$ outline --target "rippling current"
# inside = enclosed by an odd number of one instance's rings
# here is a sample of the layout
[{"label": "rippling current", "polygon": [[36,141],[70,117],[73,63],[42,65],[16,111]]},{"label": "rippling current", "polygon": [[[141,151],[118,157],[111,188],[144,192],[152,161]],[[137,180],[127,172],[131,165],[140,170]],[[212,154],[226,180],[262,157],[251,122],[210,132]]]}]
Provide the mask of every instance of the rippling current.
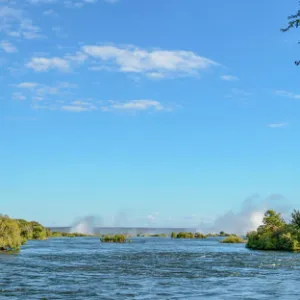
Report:
[{"label": "rippling current", "polygon": [[250,251],[243,245],[220,244],[218,239],[212,238],[201,240],[175,240],[164,238],[136,238],[129,244],[101,244],[98,238],[67,238],[65,239],[51,239],[47,241],[32,241],[23,247],[21,252],[17,254],[0,254],[0,299],[123,299],[256,299],[300,299],[298,291],[300,275],[300,254],[276,252],[268,252]]}]

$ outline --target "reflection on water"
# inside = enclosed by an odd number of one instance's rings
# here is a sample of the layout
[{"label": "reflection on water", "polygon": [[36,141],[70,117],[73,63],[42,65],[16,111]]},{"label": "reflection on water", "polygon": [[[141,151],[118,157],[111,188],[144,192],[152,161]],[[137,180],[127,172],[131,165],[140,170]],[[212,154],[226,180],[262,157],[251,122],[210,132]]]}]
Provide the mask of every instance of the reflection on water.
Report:
[{"label": "reflection on water", "polygon": [[300,263],[300,254],[272,252],[256,252],[245,249],[243,245],[229,245],[219,244],[218,239],[212,238],[204,240],[175,240],[160,238],[134,238],[131,244],[101,244],[98,238],[75,238],[73,239],[52,239],[44,242],[32,241],[27,244],[19,254],[5,255],[0,255],[0,299],[181,299],[299,299],[298,286]]}]

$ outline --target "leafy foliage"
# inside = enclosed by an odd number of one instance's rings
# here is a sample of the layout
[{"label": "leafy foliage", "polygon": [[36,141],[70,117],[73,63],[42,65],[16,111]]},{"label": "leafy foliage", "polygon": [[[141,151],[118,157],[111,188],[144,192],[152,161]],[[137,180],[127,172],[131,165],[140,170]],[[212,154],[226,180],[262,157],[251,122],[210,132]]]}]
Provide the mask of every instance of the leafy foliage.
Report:
[{"label": "leafy foliage", "polygon": [[231,235],[229,236],[227,236],[223,241],[222,239],[221,243],[245,243],[245,240],[243,238],[236,235]]},{"label": "leafy foliage", "polygon": [[47,237],[47,232],[46,228],[41,225],[40,223],[33,221],[31,222],[30,222],[32,229],[32,239],[37,240],[45,240]]},{"label": "leafy foliage", "polygon": [[127,238],[127,236],[125,235],[119,234],[115,234],[117,235],[105,235],[100,238],[101,242],[106,243],[124,243],[128,241]]},{"label": "leafy foliage", "polygon": [[292,215],[292,224],[286,224],[279,214],[272,210],[268,210],[265,214],[263,221],[263,225],[259,226],[257,230],[249,233],[247,235],[248,240],[246,245],[248,248],[260,250],[270,250],[293,251],[300,251],[300,231],[299,227],[295,226],[298,221],[299,213],[298,211],[294,211]]},{"label": "leafy foliage", "polygon": [[20,248],[22,242],[21,235],[21,231],[19,225],[17,221],[9,218],[10,217],[3,216],[5,217],[0,217],[0,250],[2,251],[17,250]]},{"label": "leafy foliage", "polygon": [[298,229],[300,230],[300,211],[298,210],[294,210],[292,214],[291,215],[292,219],[291,223]]}]

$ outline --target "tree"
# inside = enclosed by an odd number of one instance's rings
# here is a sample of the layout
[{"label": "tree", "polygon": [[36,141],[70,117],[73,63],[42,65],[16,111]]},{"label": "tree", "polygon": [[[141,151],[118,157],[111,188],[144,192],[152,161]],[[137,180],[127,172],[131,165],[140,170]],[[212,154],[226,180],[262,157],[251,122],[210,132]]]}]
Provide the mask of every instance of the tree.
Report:
[{"label": "tree", "polygon": [[47,232],[45,228],[39,223],[35,221],[34,221],[30,222],[32,229],[33,234],[32,238],[36,240],[45,240],[47,237]]},{"label": "tree", "polygon": [[[287,27],[281,29],[282,32],[286,32],[290,30],[290,29],[297,28],[300,26],[300,10],[298,10],[298,12],[296,14],[292,15],[289,16],[288,19],[289,20],[288,25]],[[300,60],[294,62],[298,67],[300,64]]]},{"label": "tree", "polygon": [[277,213],[273,210],[269,210],[264,214],[263,223],[265,228],[269,229],[274,230],[285,225],[285,221],[282,218],[280,213]]},{"label": "tree", "polygon": [[18,221],[21,232],[22,244],[26,243],[27,241],[32,239],[33,237],[33,230],[31,224],[25,220],[21,219],[20,219],[16,221]]},{"label": "tree", "polygon": [[300,229],[300,211],[295,209],[294,209],[293,213],[291,215],[292,218],[291,223],[292,224],[298,229]]},{"label": "tree", "polygon": [[20,228],[18,222],[15,220],[11,219],[7,217],[0,217],[0,250],[4,251],[11,250],[16,250],[20,248],[21,244]]}]

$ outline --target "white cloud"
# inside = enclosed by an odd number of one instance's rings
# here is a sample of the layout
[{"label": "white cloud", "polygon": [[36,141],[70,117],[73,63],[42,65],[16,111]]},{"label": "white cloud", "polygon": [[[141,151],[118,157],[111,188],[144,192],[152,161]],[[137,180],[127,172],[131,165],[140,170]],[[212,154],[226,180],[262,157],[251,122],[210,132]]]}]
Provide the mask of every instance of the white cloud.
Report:
[{"label": "white cloud", "polygon": [[52,9],[47,9],[49,10],[46,10],[42,13],[46,16],[58,16],[57,12],[56,11]]},{"label": "white cloud", "polygon": [[70,70],[70,61],[58,57],[48,58],[39,57],[35,57],[31,59],[31,61],[26,64],[27,67],[32,69],[37,72],[48,71],[52,69],[56,69],[65,72]]},{"label": "white cloud", "polygon": [[34,82],[23,82],[16,85],[15,85],[18,89],[22,89],[28,98],[32,100],[33,101],[42,101],[46,99],[51,100],[52,100],[53,96],[57,97],[58,96],[62,97],[61,96],[65,97],[66,95],[71,94],[71,89],[77,88],[76,87],[76,85],[66,82],[60,82],[55,84],[51,86],[49,85],[41,84]]},{"label": "white cloud", "polygon": [[201,72],[218,65],[217,63],[207,58],[199,56],[192,52],[181,50],[176,51],[168,50],[147,50],[131,46],[123,47],[119,46],[107,45],[98,46],[92,45],[83,46],[81,50],[76,52],[75,55],[66,55],[62,58],[57,57],[51,58],[39,57],[35,57],[26,65],[36,71],[47,71],[50,69],[56,69],[62,71],[69,70],[71,66],[76,63],[93,62],[89,69],[98,70],[107,70],[128,73],[142,74],[150,78],[160,79],[165,78],[170,78],[186,76],[198,76]]},{"label": "white cloud", "polygon": [[152,78],[155,73],[155,77],[165,77],[198,75],[200,72],[218,64],[212,60],[199,56],[192,52],[180,50],[176,51],[164,50],[147,50],[131,46],[125,47],[121,47],[110,45],[94,46],[96,45],[87,45],[82,48],[83,52],[91,57],[99,60],[102,65],[107,65],[116,68],[118,71],[127,73],[142,73]]},{"label": "white cloud", "polygon": [[7,6],[0,6],[0,32],[1,32],[11,37],[15,37],[29,39],[41,38],[42,36],[40,32],[40,28],[34,25],[31,19],[27,18],[22,10]]},{"label": "white cloud", "polygon": [[275,91],[275,93],[276,95],[290,98],[295,99],[300,99],[300,94],[298,94],[282,90],[279,90]]},{"label": "white cloud", "polygon": [[0,42],[0,48],[4,51],[8,53],[14,53],[18,51],[16,47],[11,43],[7,41],[4,41],[4,40]]},{"label": "white cloud", "polygon": [[29,0],[27,1],[31,4],[46,4],[53,3],[57,2],[57,0]]},{"label": "white cloud", "polygon": [[221,78],[221,80],[228,81],[235,81],[239,80],[239,78],[235,76],[229,75],[223,75],[219,78]]},{"label": "white cloud", "polygon": [[270,128],[276,129],[277,128],[283,128],[288,126],[288,123],[273,123],[266,125]]},{"label": "white cloud", "polygon": [[64,105],[60,107],[60,110],[72,112],[80,112],[91,111],[96,110],[96,106],[90,103],[83,102],[79,101],[75,101],[69,105]]},{"label": "white cloud", "polygon": [[155,111],[171,111],[173,107],[168,107],[163,105],[158,101],[154,100],[150,100],[144,99],[146,100],[140,100],[118,101],[113,101],[113,100],[102,102],[102,103],[101,107],[102,111],[118,111],[129,112],[146,111],[150,110]]},{"label": "white cloud", "polygon": [[12,99],[15,100],[20,100],[22,101],[27,99],[28,98],[21,93],[19,92],[14,92],[12,96]]},{"label": "white cloud", "polygon": [[104,0],[104,2],[106,2],[110,4],[114,4],[120,1],[118,0]]},{"label": "white cloud", "polygon": [[32,82],[23,82],[17,85],[18,88],[32,89],[38,86],[38,83]]},{"label": "white cloud", "polygon": [[242,98],[246,98],[252,95],[252,93],[250,93],[242,89],[232,88],[230,94],[225,97],[230,98],[235,98],[233,97]]}]

